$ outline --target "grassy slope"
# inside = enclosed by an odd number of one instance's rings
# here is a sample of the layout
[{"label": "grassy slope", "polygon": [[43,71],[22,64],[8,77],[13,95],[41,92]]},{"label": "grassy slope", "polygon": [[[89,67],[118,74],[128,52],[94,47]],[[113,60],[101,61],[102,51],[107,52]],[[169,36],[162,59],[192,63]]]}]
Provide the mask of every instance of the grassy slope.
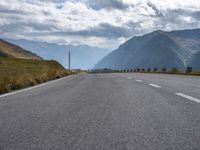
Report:
[{"label": "grassy slope", "polygon": [[25,50],[22,48],[18,46],[5,41],[0,39],[0,56],[15,58],[27,59],[31,59],[42,60],[42,58],[33,53],[29,51]]},{"label": "grassy slope", "polygon": [[47,81],[62,77],[68,75],[72,74],[72,72],[66,70],[57,62],[52,60],[48,61],[44,60],[36,60],[24,59],[8,58],[0,57],[0,93],[3,93],[11,91],[17,89],[27,87],[33,85],[34,85]]}]

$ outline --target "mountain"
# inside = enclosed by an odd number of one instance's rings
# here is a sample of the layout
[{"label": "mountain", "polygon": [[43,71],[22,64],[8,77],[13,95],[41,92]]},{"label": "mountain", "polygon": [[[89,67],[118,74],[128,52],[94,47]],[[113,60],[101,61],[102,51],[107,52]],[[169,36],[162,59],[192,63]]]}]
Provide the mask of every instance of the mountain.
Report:
[{"label": "mountain", "polygon": [[28,59],[32,59],[41,60],[42,58],[31,52],[21,48],[21,47],[18,46],[5,41],[1,39],[0,40],[0,57],[10,57],[15,58]]},{"label": "mountain", "polygon": [[200,51],[200,29],[193,29],[189,30],[185,30],[173,31],[169,32],[170,36],[172,36],[175,41],[180,45],[183,47],[184,47],[193,52],[197,52]]},{"label": "mountain", "polygon": [[199,60],[197,55],[200,50],[200,29],[196,29],[192,30],[186,30],[166,32],[160,30],[149,33],[142,36],[138,36],[134,37],[123,44],[116,50],[112,52],[106,56],[96,64],[94,68],[97,69],[109,68],[114,69],[133,69],[138,67],[147,69],[148,68],[159,68],[157,69],[165,68],[170,69],[174,67],[184,70],[188,66],[192,65],[192,67],[196,65],[198,66]]},{"label": "mountain", "polygon": [[31,41],[22,39],[21,40],[17,40],[5,39],[10,42],[18,45],[26,49],[28,49],[35,53],[36,53],[41,56],[45,59],[54,59],[58,61],[63,65],[66,67],[68,67],[68,53],[70,50],[71,54],[71,67],[75,69],[91,69],[96,63],[110,52],[110,50],[94,47],[89,46],[85,45],[80,45],[76,46],[72,45],[59,45],[54,43],[38,42]]},{"label": "mountain", "polygon": [[200,70],[200,51],[198,52],[197,52],[191,57],[189,61],[189,65],[187,66],[192,66],[193,68],[193,70],[198,71]]}]

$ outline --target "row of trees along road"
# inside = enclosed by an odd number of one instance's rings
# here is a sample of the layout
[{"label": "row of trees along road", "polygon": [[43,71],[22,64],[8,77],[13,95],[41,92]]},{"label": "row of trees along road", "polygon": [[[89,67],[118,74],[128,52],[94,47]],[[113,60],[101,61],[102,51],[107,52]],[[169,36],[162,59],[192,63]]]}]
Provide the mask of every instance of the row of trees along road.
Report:
[{"label": "row of trees along road", "polygon": [[187,67],[186,71],[184,72],[180,71],[179,69],[174,67],[175,68],[170,69],[172,70],[165,68],[160,69],[156,68],[146,68],[148,69],[142,68],[130,69],[114,70],[108,68],[102,69],[90,70],[89,73],[125,73],[134,72],[149,73],[164,73],[179,74],[188,74],[192,73],[192,67]]}]

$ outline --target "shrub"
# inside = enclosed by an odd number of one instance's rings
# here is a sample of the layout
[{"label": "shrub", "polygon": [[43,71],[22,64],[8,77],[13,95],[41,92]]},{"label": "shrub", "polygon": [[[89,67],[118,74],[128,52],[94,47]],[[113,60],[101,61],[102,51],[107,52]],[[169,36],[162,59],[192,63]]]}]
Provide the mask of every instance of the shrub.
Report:
[{"label": "shrub", "polygon": [[151,72],[151,68],[148,68],[147,71],[150,72]]},{"label": "shrub", "polygon": [[179,74],[180,73],[178,69],[179,68],[174,67],[174,69],[173,67],[171,73],[174,74]]},{"label": "shrub", "polygon": [[157,72],[159,70],[156,68],[154,68],[154,72]]},{"label": "shrub", "polygon": [[186,72],[186,74],[190,74],[192,71],[192,67],[187,67]]},{"label": "shrub", "polygon": [[48,77],[46,73],[43,73],[39,78],[40,81],[43,82],[44,82],[48,81]]},{"label": "shrub", "polygon": [[162,72],[164,73],[168,70],[166,68],[162,68]]}]

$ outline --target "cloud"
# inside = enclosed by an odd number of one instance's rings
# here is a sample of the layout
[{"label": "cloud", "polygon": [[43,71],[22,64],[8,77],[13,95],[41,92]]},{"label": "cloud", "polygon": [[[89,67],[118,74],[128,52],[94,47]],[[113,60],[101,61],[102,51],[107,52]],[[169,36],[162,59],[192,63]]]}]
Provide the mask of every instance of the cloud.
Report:
[{"label": "cloud", "polygon": [[129,29],[121,27],[114,26],[106,23],[102,23],[95,27],[90,28],[86,30],[73,31],[59,32],[48,32],[42,33],[38,32],[32,35],[41,35],[49,36],[47,35],[62,36],[76,36],[91,37],[95,37],[111,39],[119,38],[124,37],[130,37],[131,35]]},{"label": "cloud", "polygon": [[81,35],[89,37],[91,36],[98,37],[110,38],[114,39],[115,38],[126,37],[130,37],[131,35],[128,29],[127,29],[123,27],[114,26],[110,24],[106,23],[102,23],[97,26],[98,27],[93,27],[86,30],[82,30],[74,32],[68,32],[65,34],[69,35],[67,34],[74,35],[79,35],[79,36]]},{"label": "cloud", "polygon": [[192,16],[198,20],[200,20],[200,11],[197,11],[193,13]]},{"label": "cloud", "polygon": [[132,36],[139,35],[158,29],[166,30],[170,30],[190,28],[200,28],[200,1],[192,0],[183,0],[185,1],[175,0],[171,1],[167,0],[95,0],[0,0],[0,37],[3,38],[28,38],[26,39],[71,44],[85,44],[102,47],[116,48],[121,42],[132,37]]},{"label": "cloud", "polygon": [[129,8],[128,7],[128,5],[127,5],[121,1],[119,0],[88,0],[87,2],[90,7],[92,7],[92,8],[97,10],[102,9],[121,9],[121,10]]}]

